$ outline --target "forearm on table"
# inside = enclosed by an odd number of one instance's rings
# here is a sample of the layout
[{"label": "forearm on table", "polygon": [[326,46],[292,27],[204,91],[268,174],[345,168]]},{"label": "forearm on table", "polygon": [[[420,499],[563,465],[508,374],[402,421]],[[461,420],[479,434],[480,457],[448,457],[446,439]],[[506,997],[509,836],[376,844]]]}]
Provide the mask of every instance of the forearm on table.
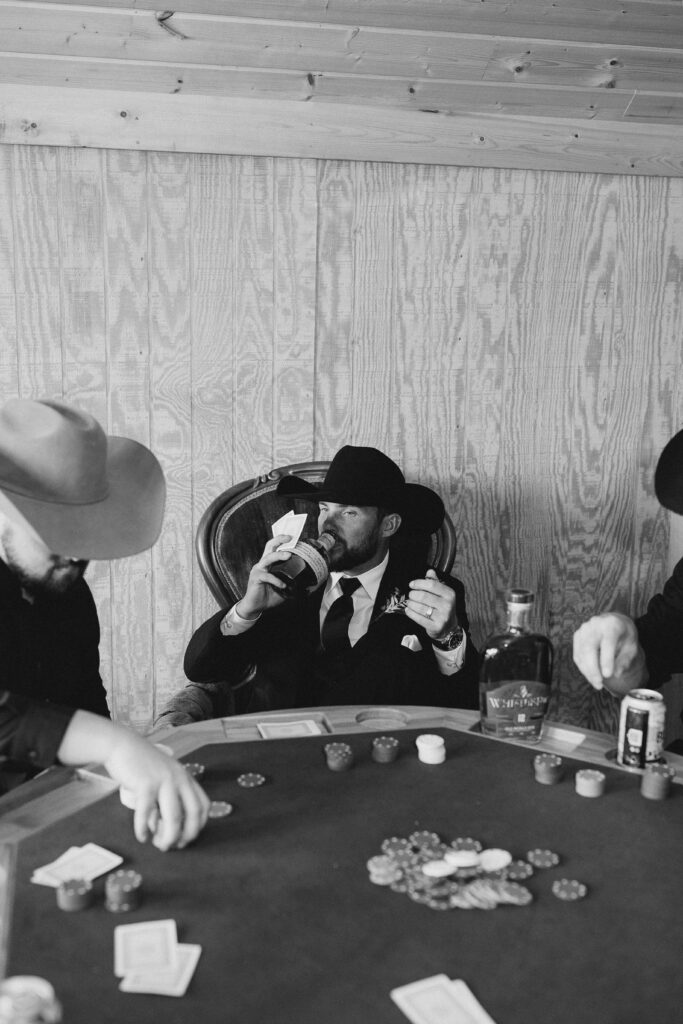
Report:
[{"label": "forearm on table", "polygon": [[77,765],[91,762],[104,763],[112,754],[116,745],[125,732],[124,728],[99,715],[79,710],[73,714],[56,754],[59,760],[63,765]]},{"label": "forearm on table", "polygon": [[155,720],[155,725],[182,725],[214,718],[224,717],[234,713],[234,701],[232,695],[232,687],[225,681],[203,683],[190,683],[168,700]]}]

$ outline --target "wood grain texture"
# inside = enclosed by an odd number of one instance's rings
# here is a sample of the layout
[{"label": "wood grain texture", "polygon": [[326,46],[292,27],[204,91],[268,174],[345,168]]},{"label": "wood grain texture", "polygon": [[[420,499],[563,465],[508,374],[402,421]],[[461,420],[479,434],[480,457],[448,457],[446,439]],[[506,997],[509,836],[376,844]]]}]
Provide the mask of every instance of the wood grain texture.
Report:
[{"label": "wood grain texture", "polygon": [[162,537],[153,552],[89,569],[102,623],[102,670],[116,717],[148,729],[156,707],[182,682],[182,654],[193,629],[215,609],[197,568],[192,545],[199,517],[223,488],[290,461],[329,458],[344,443],[376,445],[443,495],[459,535],[455,573],[465,581],[475,642],[479,643],[502,622],[505,587],[521,583],[537,590],[536,624],[553,637],[557,658],[554,716],[583,726],[613,724],[616,704],[594,696],[571,663],[571,635],[581,621],[603,607],[639,613],[667,576],[670,525],[653,496],[652,477],[658,451],[683,421],[681,345],[683,334],[683,186],[680,179],[387,163],[3,146],[0,150],[0,380],[2,395],[63,395],[94,412],[109,428],[152,445],[166,471],[170,496]]}]

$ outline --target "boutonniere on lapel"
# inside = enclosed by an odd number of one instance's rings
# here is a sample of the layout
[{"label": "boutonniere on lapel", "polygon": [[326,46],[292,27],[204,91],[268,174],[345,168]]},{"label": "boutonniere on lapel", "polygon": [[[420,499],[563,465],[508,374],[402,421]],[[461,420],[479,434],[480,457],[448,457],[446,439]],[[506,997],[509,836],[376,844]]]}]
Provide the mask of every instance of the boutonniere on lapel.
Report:
[{"label": "boutonniere on lapel", "polygon": [[380,615],[387,614],[404,613],[407,603],[407,599],[406,595],[401,594],[397,586],[392,592],[385,602],[380,611]]}]

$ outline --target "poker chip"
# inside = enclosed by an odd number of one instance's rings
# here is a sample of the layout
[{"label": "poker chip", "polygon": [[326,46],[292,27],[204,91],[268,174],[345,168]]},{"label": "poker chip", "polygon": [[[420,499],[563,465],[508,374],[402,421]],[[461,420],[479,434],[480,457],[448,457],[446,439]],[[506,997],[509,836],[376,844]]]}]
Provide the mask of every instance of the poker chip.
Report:
[{"label": "poker chip", "polygon": [[647,766],[642,776],[640,792],[643,797],[654,800],[663,800],[668,797],[676,771],[667,764],[657,763]]},{"label": "poker chip", "polygon": [[533,866],[525,860],[513,860],[505,869],[505,875],[507,879],[514,881],[520,881],[532,876],[534,872]]},{"label": "poker chip", "polygon": [[441,842],[441,838],[436,832],[425,830],[417,830],[410,834],[408,838],[409,843],[415,847],[420,848],[430,847]]},{"label": "poker chip", "polygon": [[233,805],[224,801],[211,801],[208,813],[208,818],[221,818],[230,815],[233,810]]},{"label": "poker chip", "polygon": [[450,849],[445,852],[444,858],[448,863],[457,868],[478,868],[480,863],[480,855],[475,849]]},{"label": "poker chip", "polygon": [[373,739],[372,744],[371,756],[374,761],[378,763],[391,763],[397,759],[399,752],[399,742],[395,737],[387,736],[380,736]]},{"label": "poker chip", "polygon": [[384,840],[381,845],[382,853],[391,854],[401,851],[406,851],[411,850],[411,843],[408,839],[401,837],[391,837]]},{"label": "poker chip", "polygon": [[572,880],[564,878],[553,882],[552,889],[553,895],[564,901],[575,901],[584,898],[587,893],[587,888],[585,884],[577,880]]},{"label": "poker chip", "polygon": [[205,776],[206,768],[203,764],[197,763],[184,763],[184,767],[189,774],[195,779],[200,780]]},{"label": "poker chip", "polygon": [[537,868],[545,869],[553,867],[559,864],[559,855],[547,849],[535,849],[527,852],[527,861],[532,865]]},{"label": "poker chip", "polygon": [[349,744],[340,742],[332,742],[325,745],[324,750],[328,768],[333,771],[344,771],[349,769],[354,763],[354,756],[352,748]]},{"label": "poker chip", "polygon": [[140,873],[132,869],[118,869],[105,877],[105,906],[108,911],[116,913],[129,912],[140,907],[142,891],[142,877]]},{"label": "poker chip", "polygon": [[415,741],[418,753],[418,758],[422,763],[429,764],[440,764],[444,762],[446,758],[445,740],[442,737],[434,734],[422,734],[417,737]]},{"label": "poker chip", "polygon": [[480,860],[480,866],[484,872],[497,872],[508,866],[512,860],[512,856],[507,850],[493,848],[483,850],[479,856]]},{"label": "poker chip", "polygon": [[422,864],[421,869],[426,876],[433,878],[439,878],[446,877],[454,873],[455,868],[445,860],[432,860]]},{"label": "poker chip", "polygon": [[259,773],[250,772],[239,775],[236,781],[238,785],[244,788],[255,788],[263,785],[266,781],[266,777]]},{"label": "poker chip", "polygon": [[533,764],[536,781],[542,784],[551,785],[558,783],[561,779],[564,771],[562,758],[557,755],[548,753],[542,753],[535,756],[533,760]]},{"label": "poker chip", "polygon": [[478,853],[482,851],[483,847],[479,841],[470,837],[463,838],[457,838],[452,841],[450,845],[455,850],[468,850],[475,851]]},{"label": "poker chip", "polygon": [[604,792],[606,783],[606,777],[604,773],[598,770],[592,769],[584,769],[576,772],[575,779],[575,787],[577,794],[584,797],[593,798],[601,796]]},{"label": "poker chip", "polygon": [[79,878],[62,881],[56,891],[56,898],[57,906],[62,910],[69,912],[84,910],[92,904],[93,896],[92,882],[86,879]]}]

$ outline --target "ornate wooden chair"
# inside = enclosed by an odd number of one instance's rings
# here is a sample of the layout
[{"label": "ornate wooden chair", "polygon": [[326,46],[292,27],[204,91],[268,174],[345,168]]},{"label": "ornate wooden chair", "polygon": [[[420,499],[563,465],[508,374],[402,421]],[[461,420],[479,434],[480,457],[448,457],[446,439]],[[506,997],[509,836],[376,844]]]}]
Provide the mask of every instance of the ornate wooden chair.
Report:
[{"label": "ornate wooden chair", "polygon": [[[279,496],[276,491],[279,480],[286,475],[294,475],[319,484],[324,478],[330,462],[322,461],[294,464],[274,469],[269,473],[232,486],[217,497],[206,510],[197,528],[196,549],[200,569],[212,594],[221,606],[231,605],[243,595],[251,566],[259,559],[268,538],[272,535],[271,524],[290,509],[311,513],[314,507],[310,502]],[[456,553],[456,534],[450,517],[446,514],[442,527],[428,539],[398,535],[395,542],[403,544],[422,544],[425,548],[426,561],[442,572],[450,573]],[[316,517],[311,514],[302,536],[317,536]]]}]

